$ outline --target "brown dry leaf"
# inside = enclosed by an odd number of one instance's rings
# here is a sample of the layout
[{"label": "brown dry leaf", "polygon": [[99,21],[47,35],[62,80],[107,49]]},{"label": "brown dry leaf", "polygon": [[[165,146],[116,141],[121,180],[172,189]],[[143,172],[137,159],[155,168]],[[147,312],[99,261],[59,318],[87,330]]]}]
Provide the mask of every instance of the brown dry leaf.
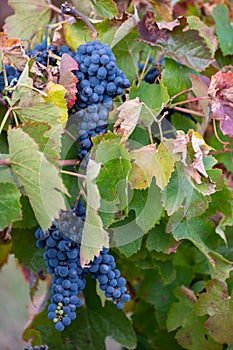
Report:
[{"label": "brown dry leaf", "polygon": [[135,128],[136,126],[141,113],[142,108],[142,104],[139,99],[138,96],[136,99],[127,101],[122,104],[118,109],[119,113],[118,119],[115,124],[114,127],[114,133],[122,135],[122,141],[123,141],[127,140]]},{"label": "brown dry leaf", "polygon": [[214,119],[220,120],[220,127],[223,134],[233,137],[233,73],[230,71],[224,73],[220,71],[211,77],[210,85],[208,90],[208,94],[211,99],[211,113],[212,113],[211,117]]},{"label": "brown dry leaf", "polygon": [[199,133],[192,130],[188,130],[190,131],[186,134],[182,131],[178,131],[177,139],[174,142],[174,153],[181,153],[181,160],[185,166],[185,170],[186,174],[194,180],[199,185],[203,183],[203,178],[207,179],[209,184],[207,192],[204,194],[210,194],[215,192],[215,185],[209,177],[205,169],[204,162],[204,158],[209,152],[211,148],[207,145],[202,137]]},{"label": "brown dry leaf", "polygon": [[148,0],[151,5],[155,8],[163,20],[168,21],[166,22],[172,21],[172,1],[170,0]]},{"label": "brown dry leaf", "polygon": [[[29,59],[29,58],[25,53],[22,43],[19,39],[15,38],[7,38],[7,36],[1,35],[0,36],[0,46],[5,57],[9,59],[10,63],[14,65],[18,70],[23,71],[23,70]],[[5,33],[0,33],[0,34],[4,34]]]}]

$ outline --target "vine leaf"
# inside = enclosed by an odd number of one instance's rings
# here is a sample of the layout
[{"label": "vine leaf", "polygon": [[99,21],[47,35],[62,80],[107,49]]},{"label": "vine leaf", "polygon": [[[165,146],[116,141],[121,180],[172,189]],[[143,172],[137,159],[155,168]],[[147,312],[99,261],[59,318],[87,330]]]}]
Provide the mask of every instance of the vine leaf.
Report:
[{"label": "vine leaf", "polygon": [[[129,153],[122,142],[120,137],[114,134],[108,133],[103,139],[103,141],[97,146],[93,147],[92,153],[95,157],[96,162],[101,163],[101,168],[99,174],[96,179],[96,183],[100,192],[101,200],[101,205],[100,210],[111,217],[113,217],[115,212],[120,210],[120,211],[127,207],[128,203],[129,190],[128,187],[128,177],[131,166]],[[111,176],[111,181],[109,181],[109,176]]]},{"label": "vine leaf", "polygon": [[220,120],[220,127],[223,134],[233,137],[233,73],[230,71],[223,73],[220,71],[211,77],[211,81],[209,86],[208,93],[211,99],[211,106],[212,118]]},{"label": "vine leaf", "polygon": [[36,219],[44,231],[49,228],[53,219],[57,216],[60,209],[66,210],[65,202],[63,194],[68,194],[59,175],[58,169],[45,158],[44,154],[40,152],[38,146],[30,136],[20,129],[11,129],[8,133],[10,163],[13,171],[23,186],[35,214]]},{"label": "vine leaf", "polygon": [[170,151],[166,146],[166,140],[159,145],[158,149],[156,149],[155,145],[148,145],[141,148],[137,150],[130,152],[131,159],[134,161],[134,166],[130,174],[130,182],[132,188],[140,189],[144,189],[150,186],[153,176],[156,178],[156,183],[159,188],[163,190],[168,183],[172,173],[174,170],[174,161],[173,156]]},{"label": "vine leaf", "polygon": [[78,81],[77,77],[76,77],[72,71],[78,69],[78,65],[77,62],[68,54],[66,53],[62,55],[62,58],[60,64],[60,69],[59,84],[60,84],[65,87],[67,91],[65,97],[67,103],[67,107],[68,109],[72,108],[75,103],[76,99],[77,87],[76,85]]},{"label": "vine leaf", "polygon": [[[170,98],[168,94],[167,87],[161,82],[158,84],[149,84],[145,82],[141,82],[139,86],[132,86],[130,90],[130,98],[133,99],[139,98],[140,102],[142,102],[147,106],[143,107],[142,112],[139,120],[143,125],[150,126],[154,122],[156,117],[162,110],[168,102]],[[149,107],[150,111],[147,111]],[[156,98],[153,97],[156,96]]]},{"label": "vine leaf", "polygon": [[129,137],[135,128],[138,122],[138,120],[140,116],[142,108],[142,105],[138,98],[133,99],[135,100],[130,100],[125,102],[119,107],[118,108],[119,113],[118,118],[114,126],[114,133],[122,135],[122,141],[126,141]]},{"label": "vine leaf", "polygon": [[213,16],[216,23],[216,32],[218,37],[219,45],[222,51],[224,56],[229,55],[233,55],[233,44],[232,40],[233,36],[233,30],[232,26],[230,22],[229,13],[227,6],[223,3],[223,4],[215,6],[213,10]]},{"label": "vine leaf", "polygon": [[172,21],[172,1],[170,0],[157,0],[159,1],[152,0],[148,0],[155,8],[158,12],[162,19],[168,22],[171,21]]},{"label": "vine leaf", "polygon": [[0,215],[0,231],[7,227],[15,221],[20,219],[22,215],[21,209],[20,198],[21,195],[19,190],[16,188],[15,184],[5,182],[4,186],[0,186],[0,208],[1,206]]},{"label": "vine leaf", "polygon": [[[12,8],[14,10],[14,14],[6,18],[5,24],[4,26],[4,30],[9,36],[13,37],[17,37],[23,40],[29,40],[36,29],[47,25],[50,21],[51,11],[49,7],[51,1],[47,0],[42,0],[39,2],[36,0],[21,0],[20,2],[16,0],[9,0],[8,3]],[[25,17],[25,8],[27,15]]]},{"label": "vine leaf", "polygon": [[23,48],[22,43],[19,39],[13,38],[9,38],[5,37],[5,38],[6,39],[1,41],[0,46],[2,50],[3,55],[9,59],[10,61],[18,70],[23,71],[24,68],[29,59],[25,52]]},{"label": "vine leaf", "polygon": [[215,343],[215,341],[209,337],[206,329],[205,328],[205,317],[198,317],[195,310],[197,303],[197,299],[193,291],[183,286],[176,288],[174,292],[175,295],[179,301],[172,304],[171,308],[168,315],[167,322],[167,327],[169,332],[178,328],[180,328],[177,332],[175,337],[180,345],[184,348],[192,350],[199,349],[218,350],[222,349],[221,348],[220,344]]},{"label": "vine leaf", "polygon": [[113,18],[113,17],[118,15],[118,13],[115,2],[112,0],[100,0],[97,2],[93,2],[95,1],[91,0],[92,4],[93,4],[96,11],[98,15],[99,15],[106,18]]},{"label": "vine leaf", "polygon": [[87,167],[86,178],[87,192],[87,196],[86,217],[82,237],[82,241],[80,255],[80,261],[82,266],[88,265],[90,261],[94,259],[94,256],[98,256],[103,247],[108,247],[109,244],[108,239],[108,233],[104,230],[103,225],[101,218],[98,213],[98,209],[100,208],[100,194],[97,186],[94,182],[98,175],[100,170],[101,164],[89,159]]},{"label": "vine leaf", "polygon": [[148,189],[144,190],[138,190],[134,191],[134,195],[129,205],[129,210],[134,210],[136,215],[135,221],[138,226],[142,229],[143,233],[146,233],[155,226],[155,225],[160,219],[163,212],[163,209],[161,201],[161,197],[162,195],[160,189],[156,185],[154,181],[153,181]]},{"label": "vine leaf", "polygon": [[206,291],[199,296],[197,307],[197,312],[200,316],[208,314],[210,316],[205,323],[205,327],[208,329],[209,333],[214,340],[221,344],[228,343],[228,344],[233,342],[233,332],[231,327],[233,320],[233,292],[229,297],[227,283],[221,280],[214,279],[209,281],[205,284]]},{"label": "vine leaf", "polygon": [[213,60],[215,51],[217,47],[217,42],[216,37],[212,34],[211,29],[206,26],[198,17],[192,16],[186,17],[181,17],[172,22],[166,23],[160,23],[156,22],[156,17],[155,13],[151,11],[147,11],[147,13],[143,15],[142,19],[137,26],[142,40],[153,46],[160,46],[163,50],[165,54],[177,61],[198,71],[204,70]]},{"label": "vine leaf", "polygon": [[181,160],[185,166],[185,171],[188,176],[195,182],[193,183],[201,186],[203,182],[207,187],[202,188],[202,187],[194,186],[200,190],[203,194],[208,195],[215,192],[216,185],[211,179],[207,173],[205,168],[204,161],[211,148],[205,142],[201,135],[191,129],[186,135],[183,131],[177,131],[177,137],[174,142],[174,153],[177,153],[181,155]]},{"label": "vine leaf", "polygon": [[138,24],[139,20],[139,19],[136,7],[134,9],[135,13],[134,14],[129,16],[117,30],[116,30],[112,43],[111,42],[111,47],[113,47],[119,42],[132,31],[133,28]]}]

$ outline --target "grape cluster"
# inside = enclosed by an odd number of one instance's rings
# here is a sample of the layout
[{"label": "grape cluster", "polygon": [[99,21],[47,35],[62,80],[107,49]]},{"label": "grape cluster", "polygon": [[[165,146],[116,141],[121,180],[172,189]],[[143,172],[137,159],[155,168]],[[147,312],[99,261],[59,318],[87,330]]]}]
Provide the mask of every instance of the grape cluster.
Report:
[{"label": "grape cluster", "polygon": [[[76,207],[67,212],[62,212],[58,220],[54,220],[50,228],[45,233],[40,227],[35,234],[37,239],[36,243],[37,247],[41,248],[46,247],[43,256],[46,262],[48,273],[53,274],[51,303],[48,307],[48,318],[54,322],[57,331],[63,331],[76,317],[76,309],[82,306],[82,300],[79,296],[84,290],[86,283],[86,276],[89,271],[92,277],[98,280],[100,289],[105,291],[105,296],[112,299],[116,306],[120,309],[124,308],[124,303],[130,300],[129,292],[127,291],[125,278],[121,277],[121,272],[117,269],[114,257],[109,254],[109,249],[105,248],[101,251],[99,256],[95,257],[88,267],[82,268],[80,262],[80,242],[80,228],[82,228],[80,221],[84,222],[86,211],[83,201],[79,201]],[[71,212],[79,219],[75,221]],[[67,233],[72,232],[67,236],[64,231]],[[74,232],[76,230],[76,238]]]},{"label": "grape cluster", "polygon": [[79,143],[78,154],[79,159],[84,159],[88,154],[93,144],[92,143],[91,138],[101,133],[106,133],[107,131],[108,119],[109,113],[113,108],[113,102],[112,98],[106,98],[104,103],[90,104],[86,109],[82,109],[77,112],[76,113],[75,117],[77,117],[78,139],[77,139]]},{"label": "grape cluster", "polygon": [[48,45],[48,40],[49,39],[45,38],[42,43],[36,45],[33,50],[28,52],[28,56],[31,57],[36,57],[36,61],[44,65],[45,66],[56,66],[57,64],[57,60],[56,56],[61,57],[64,53],[68,53],[71,57],[74,57],[74,53],[65,45],[60,46],[60,48],[59,48],[55,45],[54,44]]},{"label": "grape cluster", "polygon": [[91,273],[92,278],[98,279],[100,289],[104,291],[107,298],[111,298],[114,303],[116,303],[117,308],[123,309],[125,302],[130,302],[130,296],[128,291],[126,287],[126,278],[122,277],[120,271],[116,269],[116,265],[115,260],[113,256],[109,254],[109,249],[104,247],[99,256],[94,258],[93,262],[91,262],[89,269]]},{"label": "grape cluster", "polygon": [[77,100],[75,104],[75,109],[78,110],[85,108],[93,103],[104,102],[106,97],[114,98],[118,95],[122,94],[124,89],[129,87],[130,83],[123,72],[116,66],[116,59],[109,45],[100,43],[100,41],[96,40],[92,42],[88,42],[78,47],[75,55],[75,59],[79,65],[79,69],[76,73],[76,75],[79,80],[77,84],[78,91],[77,96]]},{"label": "grape cluster", "polygon": [[[74,220],[70,220],[70,215],[68,217],[63,214],[60,220],[54,220],[49,230],[44,233],[40,227],[35,233],[37,240],[36,245],[39,247],[46,247],[46,249],[43,256],[46,262],[48,273],[53,274],[52,287],[52,294],[51,303],[48,307],[48,318],[54,322],[57,331],[63,331],[66,326],[70,325],[72,320],[76,319],[76,309],[82,306],[82,301],[79,297],[85,287],[86,283],[85,276],[86,272],[81,268],[80,261],[80,244],[72,240],[64,234],[60,229],[65,227],[66,231],[71,230],[74,238],[74,232],[77,228],[77,221],[73,227]],[[71,211],[82,221],[85,216],[85,208],[82,201],[80,201],[77,207],[73,208]]]},{"label": "grape cluster", "polygon": [[[4,67],[6,74],[6,76],[8,84],[9,85],[13,87],[17,82],[21,73],[21,72],[16,69],[15,67],[5,64]],[[2,71],[0,74],[0,94],[5,88],[4,74]]]}]

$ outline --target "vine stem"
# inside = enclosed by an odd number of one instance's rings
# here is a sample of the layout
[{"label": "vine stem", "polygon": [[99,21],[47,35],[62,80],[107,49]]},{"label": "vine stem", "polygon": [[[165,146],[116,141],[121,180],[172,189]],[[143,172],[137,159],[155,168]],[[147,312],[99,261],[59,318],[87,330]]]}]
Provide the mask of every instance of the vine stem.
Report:
[{"label": "vine stem", "polygon": [[69,171],[61,170],[61,173],[68,175],[74,176],[79,178],[83,178],[86,179],[86,175],[75,173]]},{"label": "vine stem", "polygon": [[7,111],[4,117],[0,126],[0,134],[1,134],[5,124],[6,123],[9,116],[12,110],[11,106]]},{"label": "vine stem", "polygon": [[86,17],[75,9],[75,7],[73,7],[69,6],[67,2],[66,2],[61,5],[61,13],[64,14],[70,15],[74,17],[75,19],[80,18],[86,23],[91,30],[93,34],[94,39],[96,39],[98,34],[95,28],[94,27]]},{"label": "vine stem", "polygon": [[231,143],[229,142],[225,142],[221,140],[218,134],[217,128],[216,125],[216,121],[213,117],[212,121],[213,119],[213,126],[215,135],[218,141],[225,146],[225,145],[229,145]]},{"label": "vine stem", "polygon": [[187,89],[182,91],[174,95],[170,98],[171,101],[177,98],[177,97],[182,95],[193,90],[193,88],[189,88]]},{"label": "vine stem", "polygon": [[224,149],[216,151],[210,151],[209,154],[211,155],[215,155],[227,153],[230,152],[228,153],[233,153],[233,148],[228,148]]},{"label": "vine stem", "polygon": [[[139,78],[139,82],[138,87],[140,86],[140,82],[143,80],[145,73],[146,70],[148,70],[147,67],[150,57],[152,53],[152,48],[150,48],[150,49],[147,56],[146,60],[144,64],[143,69]],[[149,69],[151,68],[150,66]]]},{"label": "vine stem", "polygon": [[58,164],[60,167],[67,166],[73,166],[78,164],[80,162],[76,159],[72,159],[70,160],[58,160]]},{"label": "vine stem", "polygon": [[0,160],[0,166],[6,165],[10,165],[10,159],[2,159],[4,160]]},{"label": "vine stem", "polygon": [[180,106],[179,105],[191,102],[200,101],[205,100],[210,98],[207,96],[203,96],[201,97],[192,98],[187,100],[186,100],[174,103],[173,105],[172,103],[170,107],[173,108],[176,106]]},{"label": "vine stem", "polygon": [[144,103],[142,103],[144,106],[148,111],[156,122],[158,126],[159,130],[160,138],[162,142],[164,138],[163,139],[163,134],[161,124],[161,122],[168,113],[164,113],[162,117],[158,120],[158,119],[149,107]]},{"label": "vine stem", "polygon": [[24,87],[35,91],[46,97],[48,96],[47,93],[43,92],[43,91],[36,88],[32,86],[30,86],[26,84],[20,84],[22,83],[15,85],[18,87],[22,86],[20,87]]},{"label": "vine stem", "polygon": [[183,112],[189,113],[194,115],[199,116],[204,118],[205,117],[204,114],[190,109],[179,107],[178,106],[173,108],[178,111]]}]

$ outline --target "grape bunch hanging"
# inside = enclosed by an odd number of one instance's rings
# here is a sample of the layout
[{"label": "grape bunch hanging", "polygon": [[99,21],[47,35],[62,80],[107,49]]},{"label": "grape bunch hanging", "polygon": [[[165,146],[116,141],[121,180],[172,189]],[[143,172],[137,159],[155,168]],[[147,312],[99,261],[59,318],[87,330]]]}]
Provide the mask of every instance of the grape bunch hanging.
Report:
[{"label": "grape bunch hanging", "polygon": [[[113,301],[120,310],[124,307],[124,303],[130,301],[130,296],[126,286],[126,279],[121,276],[121,272],[117,269],[114,257],[110,254],[108,248],[103,248],[99,256],[95,256],[88,266],[82,269],[80,261],[80,246],[86,211],[83,201],[79,200],[74,208],[69,211],[61,213],[59,220],[54,220],[50,228],[44,233],[40,227],[36,232],[36,244],[38,248],[46,248],[43,257],[45,257],[48,273],[53,274],[51,294],[51,301],[48,307],[48,318],[54,322],[56,330],[62,332],[76,317],[76,310],[82,306],[82,301],[80,297],[86,285],[86,276],[89,272],[92,278],[97,280],[101,290],[105,292],[105,296]],[[130,87],[130,82],[122,71],[117,67],[115,57],[110,47],[97,40],[79,46],[76,53],[71,55],[78,63],[79,68],[75,73],[78,78],[77,89],[77,98],[74,106],[77,122],[78,160],[87,159],[92,146],[92,138],[101,133],[107,133],[109,111],[113,110],[113,98],[123,93],[124,89]],[[35,47],[30,55],[36,56],[36,60],[45,64],[56,64],[49,57],[48,52],[54,49],[59,56],[60,51],[52,47],[47,48],[45,42]],[[69,53],[69,49],[63,46],[62,51]]]}]

